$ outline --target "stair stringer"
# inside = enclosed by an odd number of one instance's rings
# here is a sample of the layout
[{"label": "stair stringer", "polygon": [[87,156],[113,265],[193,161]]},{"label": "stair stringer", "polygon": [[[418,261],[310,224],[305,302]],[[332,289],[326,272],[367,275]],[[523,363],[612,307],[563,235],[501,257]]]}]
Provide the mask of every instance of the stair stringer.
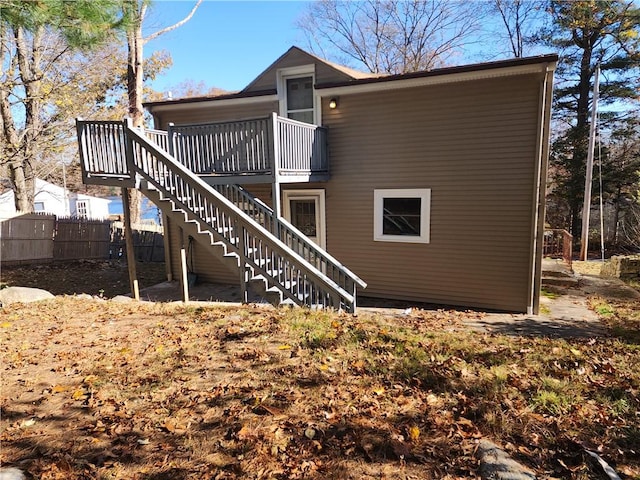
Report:
[{"label": "stair stringer", "polygon": [[[232,273],[236,274],[239,280],[241,275],[240,260],[238,253],[231,250],[221,237],[216,239],[219,234],[208,225],[204,224],[195,217],[175,204],[171,199],[163,197],[157,189],[145,189],[144,194],[157,205],[168,218],[182,228],[185,234],[192,237],[208,254],[213,255]],[[247,281],[255,293],[256,293],[270,303],[277,306],[291,301],[285,301],[281,291],[271,284],[267,278],[260,274],[255,274],[250,266],[247,266],[248,277]],[[297,302],[300,306],[305,303]]]}]

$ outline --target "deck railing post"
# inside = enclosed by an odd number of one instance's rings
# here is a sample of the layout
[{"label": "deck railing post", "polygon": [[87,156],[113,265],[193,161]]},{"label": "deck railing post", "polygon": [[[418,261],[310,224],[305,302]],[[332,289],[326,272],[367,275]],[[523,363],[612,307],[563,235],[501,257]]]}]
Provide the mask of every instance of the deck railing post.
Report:
[{"label": "deck railing post", "polygon": [[172,157],[176,158],[175,152],[174,137],[175,136],[174,123],[172,122],[170,123],[169,123],[167,128],[168,142],[168,152]]},{"label": "deck railing post", "polygon": [[280,136],[278,116],[274,111],[272,114],[272,122],[273,154],[273,158],[271,164],[272,175],[273,179],[272,192],[273,210],[277,219],[281,216],[280,186],[279,183],[280,159]]}]

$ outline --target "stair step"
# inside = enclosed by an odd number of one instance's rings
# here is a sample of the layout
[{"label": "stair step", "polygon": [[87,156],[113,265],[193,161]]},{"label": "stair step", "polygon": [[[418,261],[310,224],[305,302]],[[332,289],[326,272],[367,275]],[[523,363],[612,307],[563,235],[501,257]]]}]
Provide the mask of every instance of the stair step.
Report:
[{"label": "stair step", "polygon": [[579,283],[578,279],[574,277],[557,277],[553,276],[549,277],[544,276],[541,281],[542,285],[552,286],[571,287],[578,287]]}]

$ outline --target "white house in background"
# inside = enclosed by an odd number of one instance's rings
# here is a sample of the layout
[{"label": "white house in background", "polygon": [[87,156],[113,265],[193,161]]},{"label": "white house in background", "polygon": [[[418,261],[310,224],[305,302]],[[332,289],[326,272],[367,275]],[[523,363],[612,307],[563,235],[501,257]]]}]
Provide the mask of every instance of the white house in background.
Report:
[{"label": "white house in background", "polygon": [[[107,219],[109,216],[108,205],[111,201],[108,199],[91,196],[80,193],[73,193],[61,187],[40,179],[36,179],[35,195],[34,200],[34,211],[39,212],[53,214],[57,216],[73,216],[90,219]],[[9,190],[0,195],[0,215],[16,214],[13,190]]]}]

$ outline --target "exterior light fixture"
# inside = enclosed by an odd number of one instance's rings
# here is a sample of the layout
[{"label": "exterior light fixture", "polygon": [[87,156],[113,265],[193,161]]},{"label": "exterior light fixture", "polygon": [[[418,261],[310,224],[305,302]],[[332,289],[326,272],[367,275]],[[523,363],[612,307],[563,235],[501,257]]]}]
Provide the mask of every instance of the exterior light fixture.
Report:
[{"label": "exterior light fixture", "polygon": [[331,98],[329,102],[329,108],[332,109],[336,109],[338,105],[338,99],[336,98]]}]

